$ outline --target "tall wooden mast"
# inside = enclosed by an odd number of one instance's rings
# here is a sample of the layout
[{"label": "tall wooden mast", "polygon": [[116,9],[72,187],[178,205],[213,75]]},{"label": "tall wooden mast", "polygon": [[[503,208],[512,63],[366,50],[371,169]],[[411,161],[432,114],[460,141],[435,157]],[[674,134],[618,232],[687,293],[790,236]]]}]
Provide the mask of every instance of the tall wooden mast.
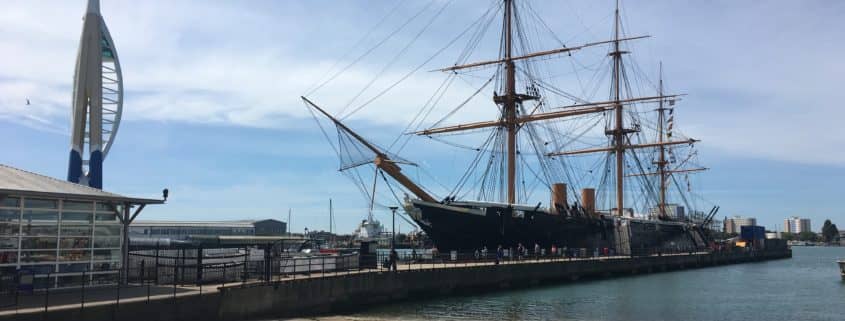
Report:
[{"label": "tall wooden mast", "polygon": [[[654,102],[671,96],[662,96],[621,99],[621,59],[620,42],[647,38],[647,36],[620,38],[618,4],[616,12],[616,28],[613,40],[594,42],[572,47],[565,47],[523,54],[517,56],[513,56],[514,17],[515,13],[514,0],[504,0],[503,42],[503,52],[498,59],[457,65],[436,70],[446,72],[454,72],[465,69],[482,67],[488,65],[501,64],[505,67],[504,88],[505,92],[501,95],[494,95],[494,102],[502,107],[501,117],[494,121],[485,121],[421,130],[412,133],[419,135],[430,135],[493,127],[503,127],[507,132],[507,202],[512,204],[517,202],[516,181],[517,143],[517,136],[519,128],[527,123],[568,117],[593,113],[601,113],[613,110],[617,113],[615,130],[608,130],[607,134],[614,137],[614,141],[610,149],[601,149],[602,152],[615,151],[617,155],[618,193],[621,216],[622,180],[624,174],[621,168],[624,161],[623,155],[625,149],[646,147],[646,145],[636,146],[626,146],[624,137],[627,132],[622,121],[623,107],[630,104]],[[521,94],[516,92],[516,78],[515,61],[566,53],[609,43],[613,43],[615,50],[609,54],[614,57],[613,83],[612,87],[613,93],[611,99],[607,101],[572,105],[559,107],[559,111],[544,112],[519,115],[517,106],[523,101],[540,99],[540,97],[530,94]],[[548,153],[547,156],[566,155],[570,152]],[[600,150],[590,150],[588,151],[577,151],[572,153],[595,152]],[[652,143],[649,147],[655,147]]]},{"label": "tall wooden mast", "polygon": [[613,58],[612,93],[615,103],[615,126],[612,132],[615,156],[616,170],[616,197],[617,215],[622,216],[624,212],[624,167],[625,139],[623,115],[623,107],[620,102],[621,98],[620,82],[621,74],[621,56],[623,53],[620,49],[619,35],[620,21],[618,4],[617,0],[615,12],[614,31],[614,51],[610,54]]},{"label": "tall wooden mast", "polygon": [[[659,145],[659,157],[657,163],[660,182],[660,198],[658,208],[659,218],[666,218],[666,190],[667,176],[666,167],[667,163],[665,157],[666,149],[665,145]],[[659,101],[658,114],[658,143],[662,143],[664,137],[664,130],[663,126],[665,117],[664,113],[665,111],[663,98]],[[659,95],[662,96],[663,92],[662,65],[662,61],[659,65]]]},{"label": "tall wooden mast", "polygon": [[512,59],[512,14],[513,0],[505,0],[505,55],[504,59],[506,72],[506,92],[503,107],[504,118],[507,131],[507,195],[508,203],[512,204],[516,203],[516,152],[517,144],[516,137],[518,129],[516,119],[517,112],[516,108],[515,71],[515,65]]}]

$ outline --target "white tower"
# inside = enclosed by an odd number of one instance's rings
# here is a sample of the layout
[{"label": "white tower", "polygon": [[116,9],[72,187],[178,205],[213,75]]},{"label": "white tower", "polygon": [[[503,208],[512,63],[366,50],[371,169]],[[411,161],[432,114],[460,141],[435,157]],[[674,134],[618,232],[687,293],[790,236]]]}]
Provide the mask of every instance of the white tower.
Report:
[{"label": "white tower", "polygon": [[102,168],[103,162],[112,144],[118,129],[122,113],[123,93],[122,75],[118,58],[112,39],[100,12],[99,0],[88,0],[75,69],[73,91],[71,135],[71,147],[68,172],[68,181],[82,184],[97,188],[102,188]]}]

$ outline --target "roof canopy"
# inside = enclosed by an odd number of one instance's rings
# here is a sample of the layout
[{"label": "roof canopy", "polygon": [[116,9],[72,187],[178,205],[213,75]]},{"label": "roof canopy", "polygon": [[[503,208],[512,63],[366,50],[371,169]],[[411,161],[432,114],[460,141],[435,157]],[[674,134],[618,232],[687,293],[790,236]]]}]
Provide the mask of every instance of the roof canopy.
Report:
[{"label": "roof canopy", "polygon": [[147,204],[163,204],[165,200],[138,198],[125,196],[108,192],[83,185],[73,183],[15,168],[7,165],[0,164],[0,195],[13,195],[83,200],[87,200],[116,203]]}]

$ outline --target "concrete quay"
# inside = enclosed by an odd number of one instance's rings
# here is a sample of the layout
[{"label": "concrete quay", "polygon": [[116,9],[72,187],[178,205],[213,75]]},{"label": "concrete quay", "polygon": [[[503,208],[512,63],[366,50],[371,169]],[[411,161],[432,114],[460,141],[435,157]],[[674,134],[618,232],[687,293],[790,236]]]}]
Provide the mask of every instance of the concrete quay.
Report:
[{"label": "concrete quay", "polygon": [[791,250],[750,252],[681,254],[643,257],[609,257],[586,259],[525,260],[496,265],[488,262],[437,265],[427,264],[401,265],[398,274],[382,270],[369,270],[321,274],[264,282],[250,282],[205,289],[203,293],[184,291],[173,297],[166,295],[122,299],[118,305],[111,301],[87,303],[83,310],[77,303],[52,307],[45,313],[43,309],[31,308],[20,310],[13,314],[8,311],[0,312],[0,320],[94,320],[245,320],[305,316],[360,310],[369,306],[397,301],[448,295],[469,294],[598,278],[614,277],[771,260],[792,257]]}]

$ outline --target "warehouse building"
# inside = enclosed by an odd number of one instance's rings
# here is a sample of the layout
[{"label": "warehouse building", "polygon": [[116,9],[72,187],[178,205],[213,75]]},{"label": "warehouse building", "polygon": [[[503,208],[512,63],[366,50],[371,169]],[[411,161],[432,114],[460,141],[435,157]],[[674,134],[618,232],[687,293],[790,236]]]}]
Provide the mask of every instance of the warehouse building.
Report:
[{"label": "warehouse building", "polygon": [[139,238],[185,240],[192,236],[281,236],[285,234],[286,230],[286,223],[272,219],[266,219],[264,220],[211,221],[182,221],[160,220],[140,220],[133,222],[130,228],[130,237],[135,238]]}]

